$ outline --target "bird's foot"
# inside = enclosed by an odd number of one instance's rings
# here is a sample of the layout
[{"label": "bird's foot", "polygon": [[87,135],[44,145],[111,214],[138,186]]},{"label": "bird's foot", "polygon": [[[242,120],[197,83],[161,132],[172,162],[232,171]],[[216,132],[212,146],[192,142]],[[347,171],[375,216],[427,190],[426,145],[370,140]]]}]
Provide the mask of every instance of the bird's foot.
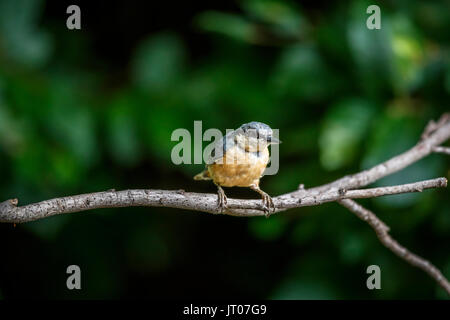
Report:
[{"label": "bird's foot", "polygon": [[259,193],[262,197],[262,208],[267,219],[270,215],[270,214],[275,212],[275,206],[271,197],[265,192],[259,188],[258,184],[253,184],[249,187],[253,190]]},{"label": "bird's foot", "polygon": [[227,198],[222,188],[220,186],[218,189],[218,210],[220,213],[224,213],[226,211],[227,207]]},{"label": "bird's foot", "polygon": [[275,207],[272,198],[267,194],[263,194],[262,196],[263,208],[265,215],[265,216],[267,219],[270,215],[271,214],[275,212]]}]

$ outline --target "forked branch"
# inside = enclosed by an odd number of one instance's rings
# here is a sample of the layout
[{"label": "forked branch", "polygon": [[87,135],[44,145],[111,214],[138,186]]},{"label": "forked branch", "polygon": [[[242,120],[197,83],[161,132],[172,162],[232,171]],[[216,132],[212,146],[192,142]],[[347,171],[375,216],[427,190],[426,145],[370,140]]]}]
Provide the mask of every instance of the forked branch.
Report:
[{"label": "forked branch", "polygon": [[[413,147],[407,151],[367,170],[341,178],[328,184],[308,189],[303,188],[273,198],[275,213],[298,207],[318,205],[329,202],[338,202],[367,222],[373,227],[382,243],[407,262],[424,270],[431,276],[450,294],[449,282],[445,279],[439,270],[430,263],[405,249],[389,236],[387,226],[377,218],[375,214],[362,207],[351,199],[376,197],[411,192],[420,192],[426,189],[447,187],[447,179],[443,177],[401,185],[360,189],[384,177],[394,173],[418,161],[434,152],[439,153],[450,154],[450,148],[440,146],[450,138],[450,114],[444,114],[437,122],[431,121],[425,129],[420,141]],[[23,223],[61,214],[78,212],[101,208],[141,206],[158,207],[169,207],[217,214],[222,213],[227,215],[248,217],[265,215],[264,209],[260,200],[227,199],[227,211],[222,212],[217,204],[217,194],[192,193],[181,190],[170,191],[166,190],[126,190],[122,191],[108,190],[108,191],[57,198],[23,206],[18,206],[18,199],[12,199],[0,203],[0,222],[13,223]]]}]

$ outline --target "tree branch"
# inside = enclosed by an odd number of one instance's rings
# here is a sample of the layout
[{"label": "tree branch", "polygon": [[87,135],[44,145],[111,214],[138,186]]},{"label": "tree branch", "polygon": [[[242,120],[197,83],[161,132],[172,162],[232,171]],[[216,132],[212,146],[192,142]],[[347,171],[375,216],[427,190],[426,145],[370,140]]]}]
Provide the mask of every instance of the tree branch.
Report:
[{"label": "tree branch", "polygon": [[[79,195],[48,200],[22,207],[16,207],[17,199],[6,201],[0,204],[0,222],[18,223],[31,221],[63,213],[70,213],[100,208],[138,206],[151,206],[168,207],[214,213],[219,213],[217,206],[217,196],[213,194],[188,193],[183,190],[174,191],[156,190],[128,190],[116,192],[110,189],[110,191]],[[356,174],[346,176],[335,181],[318,187],[297,190],[274,198],[276,213],[287,209],[310,205],[316,205],[345,198],[378,196],[386,194],[393,194],[393,189],[383,189],[377,188],[364,191],[350,190],[365,186],[402,169],[434,152],[435,148],[450,138],[450,114],[444,114],[438,122],[430,121],[423,134],[420,142],[409,150],[380,164]],[[246,200],[228,199],[228,210],[222,213],[237,216],[259,216],[264,214],[260,200]],[[402,190],[409,192],[418,190],[408,191],[404,185]],[[411,183],[408,188],[416,188]],[[371,191],[372,196],[366,194]],[[439,183],[443,185],[443,180]]]},{"label": "tree branch", "polygon": [[358,216],[362,220],[367,222],[375,231],[378,238],[382,244],[393,252],[398,256],[410,264],[421,269],[427,273],[450,295],[450,283],[435,266],[428,261],[413,253],[401,245],[389,235],[389,228],[372,212],[350,199],[344,199],[337,201],[342,205]]},{"label": "tree branch", "polygon": [[[108,191],[51,199],[17,208],[17,199],[6,201],[0,204],[0,222],[20,223],[32,221],[60,214],[85,211],[94,209],[138,206],[159,207],[167,207],[192,210],[218,214],[220,211],[217,205],[217,195],[186,192],[182,190],[175,191],[159,190],[131,190],[117,191],[112,190]],[[289,197],[281,196],[273,198],[274,204],[278,211],[305,206],[311,206],[349,198],[369,198],[411,192],[420,192],[425,189],[447,187],[447,178],[437,178],[409,184],[395,186],[355,190],[329,190],[318,195],[305,191],[300,197]],[[265,214],[260,200],[228,199],[228,209],[227,214],[238,216],[261,216]]]},{"label": "tree branch", "polygon": [[438,146],[433,149],[434,152],[441,153],[445,154],[450,155],[450,147],[446,147]]},{"label": "tree branch", "polygon": [[[319,193],[329,189],[344,188],[349,189],[360,188],[403,169],[427,156],[434,151],[435,148],[450,138],[450,127],[449,114],[444,114],[438,122],[441,125],[437,127],[436,124],[431,127],[435,130],[431,132],[430,127],[426,128],[421,141],[409,150],[382,163],[362,172],[344,177],[328,184],[310,189]],[[302,191],[295,191],[290,194],[295,194]],[[446,118],[445,122],[441,121]]]},{"label": "tree branch", "polygon": [[[355,174],[349,175],[324,185],[308,189],[302,187],[298,190],[273,198],[276,213],[292,208],[317,205],[328,202],[337,201],[366,221],[374,228],[381,242],[395,253],[411,264],[424,270],[431,276],[450,294],[448,282],[436,268],[427,261],[411,253],[390,237],[388,233],[388,227],[371,212],[349,199],[367,198],[411,192],[420,192],[425,189],[443,187],[447,187],[447,179],[439,178],[402,185],[364,189],[358,189],[366,186],[384,177],[394,173],[418,161],[433,152],[440,152],[448,154],[449,149],[439,146],[450,138],[450,114],[444,114],[437,122],[431,121],[425,129],[420,141],[413,147],[407,151],[369,169]],[[212,213],[222,213],[235,216],[263,216],[264,212],[261,200],[228,199],[226,212],[220,212],[217,203],[217,195],[186,192],[182,190],[173,191],[163,190],[129,190],[121,191],[109,190],[109,191],[78,195],[48,200],[19,207],[17,198],[0,203],[0,222],[19,223],[32,221],[60,214],[79,212],[93,209],[104,208],[138,206],[168,207]]]}]

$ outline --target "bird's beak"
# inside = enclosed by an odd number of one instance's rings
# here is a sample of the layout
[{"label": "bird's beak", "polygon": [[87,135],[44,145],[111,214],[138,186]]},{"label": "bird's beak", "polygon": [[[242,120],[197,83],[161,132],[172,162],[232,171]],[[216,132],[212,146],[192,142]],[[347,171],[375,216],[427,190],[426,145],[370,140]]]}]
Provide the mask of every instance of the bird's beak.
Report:
[{"label": "bird's beak", "polygon": [[278,139],[274,137],[271,137],[270,140],[270,144],[281,144],[282,142]]}]

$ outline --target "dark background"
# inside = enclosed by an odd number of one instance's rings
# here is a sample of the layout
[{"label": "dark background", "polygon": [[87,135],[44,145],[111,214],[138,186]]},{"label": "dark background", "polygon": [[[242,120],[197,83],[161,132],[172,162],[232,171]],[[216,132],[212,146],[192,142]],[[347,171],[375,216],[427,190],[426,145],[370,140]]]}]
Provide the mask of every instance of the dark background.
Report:
[{"label": "dark background", "polygon": [[[215,193],[213,183],[192,181],[192,176],[204,169],[202,165],[174,165],[169,156],[176,143],[169,139],[174,129],[186,128],[192,132],[194,120],[203,120],[203,130],[235,128],[248,121],[262,121],[280,130],[280,169],[277,175],[263,177],[261,187],[273,196],[294,190],[302,182],[309,188],[369,167],[413,147],[426,123],[449,109],[450,77],[449,46],[450,1],[380,1],[382,30],[367,30],[367,1],[190,1],[56,1],[0,0],[0,201],[17,197],[22,205],[51,198],[110,189],[155,188]],[[162,208],[134,208],[106,209],[53,217],[21,225],[0,224],[0,297],[76,299],[208,297],[298,299],[364,299],[447,298],[444,292],[423,272],[403,262],[380,244],[371,228],[336,203],[299,209],[266,218],[239,218]],[[430,260],[450,278],[450,208],[447,189],[358,201],[373,210],[391,226],[392,235],[411,250]],[[401,172],[381,180],[377,186],[404,183],[448,175],[449,161],[444,155],[432,155]],[[82,291],[66,289],[66,267],[72,264],[81,266]],[[371,291],[366,288],[366,267],[373,264],[381,266],[382,289]],[[77,3],[81,9],[81,30],[66,29],[66,7]],[[226,189],[228,196],[246,198],[258,197],[247,189]]]}]

